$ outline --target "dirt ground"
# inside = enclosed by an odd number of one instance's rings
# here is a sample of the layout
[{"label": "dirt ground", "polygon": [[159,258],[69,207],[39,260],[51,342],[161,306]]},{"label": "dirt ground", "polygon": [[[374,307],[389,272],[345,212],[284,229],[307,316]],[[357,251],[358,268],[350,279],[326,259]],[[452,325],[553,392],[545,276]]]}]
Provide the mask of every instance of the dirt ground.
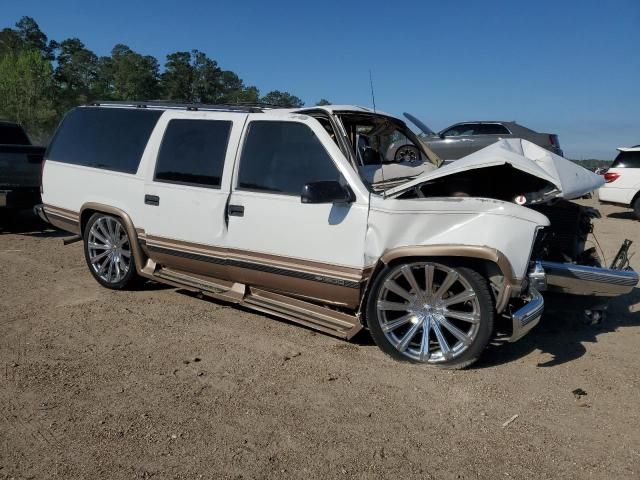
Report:
[{"label": "dirt ground", "polygon": [[[85,267],[81,243],[62,246],[62,233],[46,229],[25,217],[10,225],[0,237],[0,479],[19,478],[369,478],[473,479],[478,478],[640,478],[640,288],[611,304],[608,319],[597,327],[547,311],[541,324],[519,343],[491,347],[474,368],[455,372],[398,363],[383,355],[364,332],[351,344],[271,317],[195,297],[180,290],[152,284],[138,291],[116,292],[99,287]],[[600,206],[604,218],[596,221],[596,234],[609,263],[624,237],[638,240],[632,249],[640,249],[640,224],[621,208]],[[640,254],[631,259],[635,269],[640,269]]]}]

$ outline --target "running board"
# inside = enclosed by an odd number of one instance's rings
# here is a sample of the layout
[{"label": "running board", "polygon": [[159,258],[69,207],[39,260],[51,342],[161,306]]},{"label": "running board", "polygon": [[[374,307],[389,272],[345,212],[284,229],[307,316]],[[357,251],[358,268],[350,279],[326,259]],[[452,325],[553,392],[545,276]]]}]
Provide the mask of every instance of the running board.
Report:
[{"label": "running board", "polygon": [[246,286],[242,284],[220,280],[209,277],[205,278],[166,268],[160,268],[152,274],[158,280],[175,286],[189,289],[220,300],[236,303],[258,311],[274,315],[289,320],[343,339],[350,339],[364,327],[357,316],[353,315],[278,293]]},{"label": "running board", "polygon": [[344,339],[350,339],[363,328],[359,319],[355,316],[291,297],[268,291],[249,287],[249,293],[241,304],[263,312],[270,313]]}]

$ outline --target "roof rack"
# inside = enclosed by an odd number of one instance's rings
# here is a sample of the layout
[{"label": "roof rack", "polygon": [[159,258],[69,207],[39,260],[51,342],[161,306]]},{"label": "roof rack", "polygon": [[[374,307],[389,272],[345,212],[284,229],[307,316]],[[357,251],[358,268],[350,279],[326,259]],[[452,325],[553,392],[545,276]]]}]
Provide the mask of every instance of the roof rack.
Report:
[{"label": "roof rack", "polygon": [[102,101],[98,100],[87,104],[89,106],[117,106],[139,108],[150,108],[170,110],[205,111],[227,111],[251,113],[260,113],[264,111],[260,108],[254,105],[228,104],[210,104],[188,103],[177,103],[165,101]]}]

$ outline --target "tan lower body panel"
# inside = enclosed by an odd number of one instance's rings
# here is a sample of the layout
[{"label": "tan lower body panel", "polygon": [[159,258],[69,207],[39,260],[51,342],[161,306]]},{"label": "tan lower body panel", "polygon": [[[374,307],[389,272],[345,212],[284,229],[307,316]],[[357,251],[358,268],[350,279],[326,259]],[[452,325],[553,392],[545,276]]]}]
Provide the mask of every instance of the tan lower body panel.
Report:
[{"label": "tan lower body panel", "polygon": [[271,314],[321,331],[345,339],[350,339],[363,328],[359,318],[355,315],[339,311],[280,293],[253,287],[248,287],[242,283],[232,282],[165,268],[159,268],[153,275],[154,279],[160,282],[198,292],[216,299],[238,304],[262,312]]},{"label": "tan lower body panel", "polygon": [[79,213],[74,211],[60,208],[45,204],[43,207],[44,212],[50,223],[54,226],[62,230],[76,234],[80,234],[80,217]]}]

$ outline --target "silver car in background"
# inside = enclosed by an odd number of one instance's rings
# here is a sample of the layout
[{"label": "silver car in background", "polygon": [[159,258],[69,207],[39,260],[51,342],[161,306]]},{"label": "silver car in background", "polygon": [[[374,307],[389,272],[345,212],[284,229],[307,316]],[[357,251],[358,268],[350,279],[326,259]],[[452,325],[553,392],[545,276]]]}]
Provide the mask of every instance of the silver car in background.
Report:
[{"label": "silver car in background", "polygon": [[[403,115],[421,130],[419,137],[429,148],[444,161],[459,159],[484,148],[502,139],[519,138],[527,140],[560,156],[564,156],[556,134],[540,133],[534,131],[515,122],[495,121],[474,121],[462,122],[449,126],[438,133],[434,132],[422,122],[411,114],[405,113]],[[400,139],[390,145],[385,155],[387,160],[406,161],[415,161],[419,159],[418,148]]]}]

